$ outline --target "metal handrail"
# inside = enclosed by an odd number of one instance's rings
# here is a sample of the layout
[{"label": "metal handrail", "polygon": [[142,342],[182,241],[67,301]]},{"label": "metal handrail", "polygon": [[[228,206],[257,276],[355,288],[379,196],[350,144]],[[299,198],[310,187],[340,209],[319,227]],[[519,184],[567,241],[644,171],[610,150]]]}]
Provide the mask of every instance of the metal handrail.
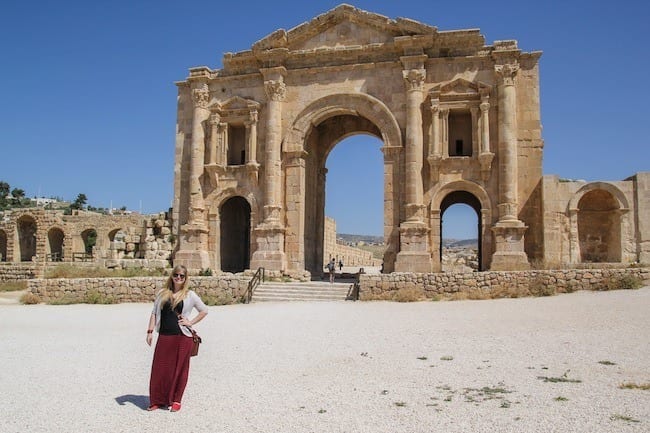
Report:
[{"label": "metal handrail", "polygon": [[244,303],[250,303],[255,289],[264,280],[265,270],[263,267],[259,267],[249,282],[247,289],[243,297]]},{"label": "metal handrail", "polygon": [[365,273],[364,268],[360,268],[359,270],[360,271],[355,274],[355,281],[350,287],[348,294],[347,299],[355,301],[359,301],[360,289],[360,275],[364,273]]}]

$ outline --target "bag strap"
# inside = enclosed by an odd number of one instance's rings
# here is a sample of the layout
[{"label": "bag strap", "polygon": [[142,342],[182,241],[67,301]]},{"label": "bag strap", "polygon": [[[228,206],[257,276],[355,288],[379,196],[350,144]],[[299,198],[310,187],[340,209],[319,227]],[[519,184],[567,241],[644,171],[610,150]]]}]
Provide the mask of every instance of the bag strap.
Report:
[{"label": "bag strap", "polygon": [[[191,332],[193,336],[196,336],[197,334],[195,330],[190,326],[182,325],[184,326]],[[176,314],[179,319],[179,321],[182,317],[182,315],[180,313],[176,312]]]}]

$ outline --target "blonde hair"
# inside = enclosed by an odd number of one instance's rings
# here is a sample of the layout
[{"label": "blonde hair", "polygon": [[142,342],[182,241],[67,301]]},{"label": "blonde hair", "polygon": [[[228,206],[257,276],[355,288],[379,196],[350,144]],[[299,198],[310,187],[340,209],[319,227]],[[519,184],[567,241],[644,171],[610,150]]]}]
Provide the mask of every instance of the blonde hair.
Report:
[{"label": "blonde hair", "polygon": [[[176,265],[173,269],[164,287],[159,294],[161,310],[168,301],[171,301],[173,311],[179,303],[187,296],[189,289],[187,268],[182,265]],[[186,276],[179,291],[179,295],[176,297],[173,296],[174,292],[173,274],[181,272]]]}]

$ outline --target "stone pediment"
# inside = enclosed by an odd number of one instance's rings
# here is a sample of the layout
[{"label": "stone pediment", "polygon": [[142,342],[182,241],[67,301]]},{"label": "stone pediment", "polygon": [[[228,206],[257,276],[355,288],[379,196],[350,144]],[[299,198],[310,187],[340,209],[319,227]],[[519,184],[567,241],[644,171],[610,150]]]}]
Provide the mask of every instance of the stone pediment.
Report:
[{"label": "stone pediment", "polygon": [[253,52],[265,50],[284,49],[291,51],[298,51],[359,46],[392,42],[394,38],[403,36],[432,35],[438,33],[436,28],[412,20],[400,18],[393,20],[381,15],[361,10],[347,4],[343,4],[319,16],[288,31],[281,29],[260,40],[253,45]]},{"label": "stone pediment", "polygon": [[253,110],[259,109],[260,105],[258,102],[240,97],[241,96],[234,96],[222,102],[217,102],[212,106],[212,110],[219,113],[223,114],[230,113],[247,113]]},{"label": "stone pediment", "polygon": [[444,83],[440,83],[432,88],[429,93],[434,98],[440,98],[458,100],[465,100],[480,99],[482,95],[489,94],[491,87],[485,83],[479,82],[472,82],[462,78],[460,78]]},{"label": "stone pediment", "polygon": [[245,122],[256,118],[261,104],[253,100],[243,98],[239,96],[234,96],[224,101],[218,101],[211,105],[210,109],[212,113],[220,117],[222,121],[231,122]]}]

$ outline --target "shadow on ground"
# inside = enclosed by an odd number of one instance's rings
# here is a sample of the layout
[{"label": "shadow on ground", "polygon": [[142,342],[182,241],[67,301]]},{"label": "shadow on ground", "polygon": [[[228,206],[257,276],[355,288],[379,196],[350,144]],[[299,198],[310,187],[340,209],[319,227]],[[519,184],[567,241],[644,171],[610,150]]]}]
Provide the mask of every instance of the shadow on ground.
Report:
[{"label": "shadow on ground", "polygon": [[116,402],[120,405],[124,405],[128,403],[132,404],[141,409],[145,411],[148,406],[149,402],[149,396],[144,395],[140,395],[126,394],[128,395],[123,395],[115,398]]}]

